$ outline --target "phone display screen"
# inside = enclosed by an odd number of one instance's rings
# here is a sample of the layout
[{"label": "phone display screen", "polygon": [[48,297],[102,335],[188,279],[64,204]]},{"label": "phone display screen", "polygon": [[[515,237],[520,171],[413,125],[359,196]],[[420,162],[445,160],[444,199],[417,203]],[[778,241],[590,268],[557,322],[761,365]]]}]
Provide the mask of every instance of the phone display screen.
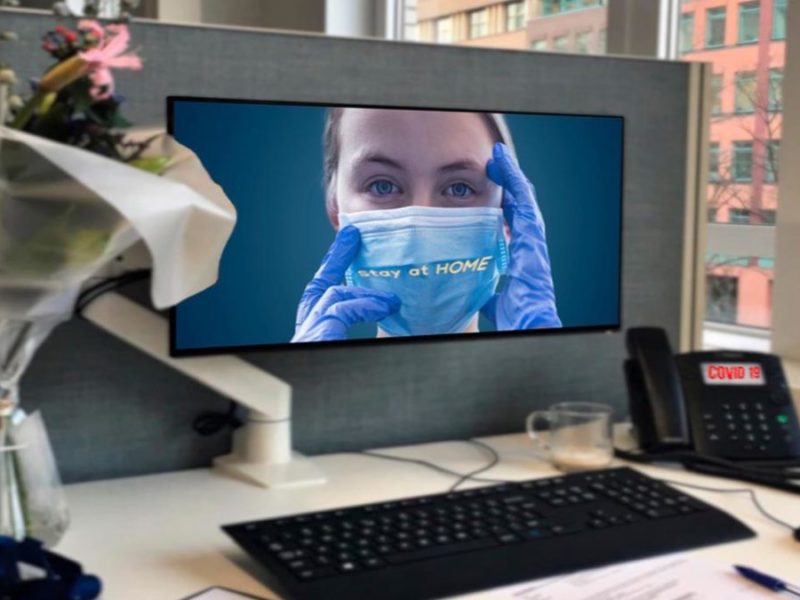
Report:
[{"label": "phone display screen", "polygon": [[704,383],[708,385],[763,385],[766,383],[764,375],[764,368],[758,363],[735,363],[731,362],[719,363],[707,362],[701,364],[702,374]]}]

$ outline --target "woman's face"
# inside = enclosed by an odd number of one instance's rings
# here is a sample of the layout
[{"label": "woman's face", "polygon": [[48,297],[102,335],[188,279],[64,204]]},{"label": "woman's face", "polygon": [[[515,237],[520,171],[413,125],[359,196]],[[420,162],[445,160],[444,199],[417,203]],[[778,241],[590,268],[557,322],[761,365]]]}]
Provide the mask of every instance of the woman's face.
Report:
[{"label": "woman's face", "polygon": [[364,109],[346,109],[341,116],[339,132],[339,162],[333,187],[336,201],[335,211],[346,213],[411,206],[440,207],[499,207],[501,203],[501,189],[486,177],[486,164],[491,157],[493,141],[484,118],[474,113]]}]

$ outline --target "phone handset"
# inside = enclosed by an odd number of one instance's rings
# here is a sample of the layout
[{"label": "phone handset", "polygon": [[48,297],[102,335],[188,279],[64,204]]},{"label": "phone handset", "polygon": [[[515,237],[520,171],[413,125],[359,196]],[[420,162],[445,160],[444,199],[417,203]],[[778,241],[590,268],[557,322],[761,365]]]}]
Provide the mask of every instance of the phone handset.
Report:
[{"label": "phone handset", "polygon": [[663,329],[654,327],[630,328],[625,336],[630,359],[625,362],[625,372],[629,390],[631,415],[642,449],[652,451],[687,449],[691,443],[686,403],[678,371],[666,333]]}]

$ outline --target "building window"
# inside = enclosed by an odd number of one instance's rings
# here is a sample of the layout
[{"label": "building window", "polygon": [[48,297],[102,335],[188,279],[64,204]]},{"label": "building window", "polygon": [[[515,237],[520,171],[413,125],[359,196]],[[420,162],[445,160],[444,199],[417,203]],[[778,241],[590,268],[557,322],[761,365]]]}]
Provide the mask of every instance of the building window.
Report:
[{"label": "building window", "polygon": [[764,162],[764,183],[774,183],[778,180],[779,168],[779,158],[780,140],[769,140],[765,144],[763,164]]},{"label": "building window", "polygon": [[787,0],[774,0],[773,9],[773,30],[772,37],[776,40],[784,40],[786,36],[786,18]]},{"label": "building window", "polygon": [[452,17],[444,17],[436,20],[436,42],[441,44],[452,43],[453,41],[453,21]]},{"label": "building window", "polygon": [[738,38],[738,43],[750,43],[758,41],[759,37],[759,26],[760,6],[760,2],[747,2],[739,5]]},{"label": "building window", "polygon": [[708,209],[707,217],[708,223],[716,223],[717,219],[717,207],[713,206],[709,206]]},{"label": "building window", "polygon": [[575,42],[575,48],[576,52],[581,53],[587,54],[591,51],[591,47],[592,31],[584,31],[576,33]]},{"label": "building window", "polygon": [[691,51],[693,48],[694,24],[694,13],[691,12],[681,14],[679,37],[679,48],[681,53],[685,53]]},{"label": "building window", "polygon": [[602,54],[606,53],[607,47],[607,32],[605,28],[598,31],[597,53]]},{"label": "building window", "polygon": [[706,10],[706,28],[705,45],[710,48],[723,46],[725,39],[726,8],[717,8]]},{"label": "building window", "polygon": [[749,209],[739,208],[733,208],[728,210],[729,222],[732,224],[750,224],[750,219],[751,212]]},{"label": "building window", "polygon": [[736,323],[737,319],[738,289],[738,278],[734,277],[713,275],[708,275],[706,279],[707,290],[706,301],[706,320],[728,323]]},{"label": "building window", "polygon": [[526,4],[525,0],[513,2],[506,4],[506,31],[515,31],[524,28],[525,24],[525,8]]},{"label": "building window", "polygon": [[601,6],[605,4],[605,0],[543,0],[541,6],[541,14],[544,16],[596,7]]},{"label": "building window", "polygon": [[712,97],[712,114],[720,114],[722,111],[722,99],[723,73],[712,73],[710,84]]},{"label": "building window", "polygon": [[718,142],[711,142],[709,149],[709,182],[718,182],[720,179],[720,146]]},{"label": "building window", "polygon": [[488,8],[469,12],[469,38],[472,39],[483,37],[488,35]]},{"label": "building window", "polygon": [[752,113],[755,109],[757,92],[756,81],[756,71],[745,71],[735,73],[735,112],[740,113]]},{"label": "building window", "polygon": [[569,35],[561,35],[563,36],[558,36],[554,38],[553,43],[555,50],[561,52],[565,52],[569,50]]},{"label": "building window", "polygon": [[752,141],[738,141],[733,144],[732,174],[734,180],[738,182],[746,182],[752,180],[753,155],[752,153],[753,145]]},{"label": "building window", "polygon": [[547,39],[540,39],[532,41],[531,45],[531,49],[538,51],[546,51],[548,47],[548,43]]},{"label": "building window", "polygon": [[770,69],[769,74],[768,105],[768,109],[771,111],[781,111],[783,106],[783,68],[776,68],[774,69]]},{"label": "building window", "polygon": [[760,209],[759,215],[761,219],[761,223],[765,225],[776,225],[776,209]]}]

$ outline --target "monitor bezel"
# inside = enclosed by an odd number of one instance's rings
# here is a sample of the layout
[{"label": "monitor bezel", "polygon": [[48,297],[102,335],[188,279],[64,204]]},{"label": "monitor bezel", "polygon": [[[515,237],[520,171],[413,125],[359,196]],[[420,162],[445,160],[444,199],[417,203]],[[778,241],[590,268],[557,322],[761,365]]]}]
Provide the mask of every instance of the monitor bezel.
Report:
[{"label": "monitor bezel", "polygon": [[622,330],[623,296],[624,219],[625,201],[624,185],[625,163],[625,117],[621,115],[594,113],[590,114],[494,109],[481,109],[462,107],[427,107],[392,104],[380,104],[254,99],[208,97],[188,95],[169,95],[167,99],[167,133],[174,136],[174,107],[177,102],[193,102],[278,105],[355,108],[377,108],[453,112],[474,112],[550,116],[557,116],[616,119],[620,122],[621,148],[619,190],[619,245],[617,290],[618,296],[616,323],[595,325],[506,331],[497,331],[374,338],[357,338],[341,340],[304,342],[286,342],[236,345],[201,348],[181,349],[176,346],[178,304],[171,307],[168,312],[169,330],[169,355],[176,358],[184,357],[259,352],[307,350],[315,351],[346,347],[444,342],[460,340],[464,342],[498,338],[564,335],[587,333],[601,333],[616,332]]}]

